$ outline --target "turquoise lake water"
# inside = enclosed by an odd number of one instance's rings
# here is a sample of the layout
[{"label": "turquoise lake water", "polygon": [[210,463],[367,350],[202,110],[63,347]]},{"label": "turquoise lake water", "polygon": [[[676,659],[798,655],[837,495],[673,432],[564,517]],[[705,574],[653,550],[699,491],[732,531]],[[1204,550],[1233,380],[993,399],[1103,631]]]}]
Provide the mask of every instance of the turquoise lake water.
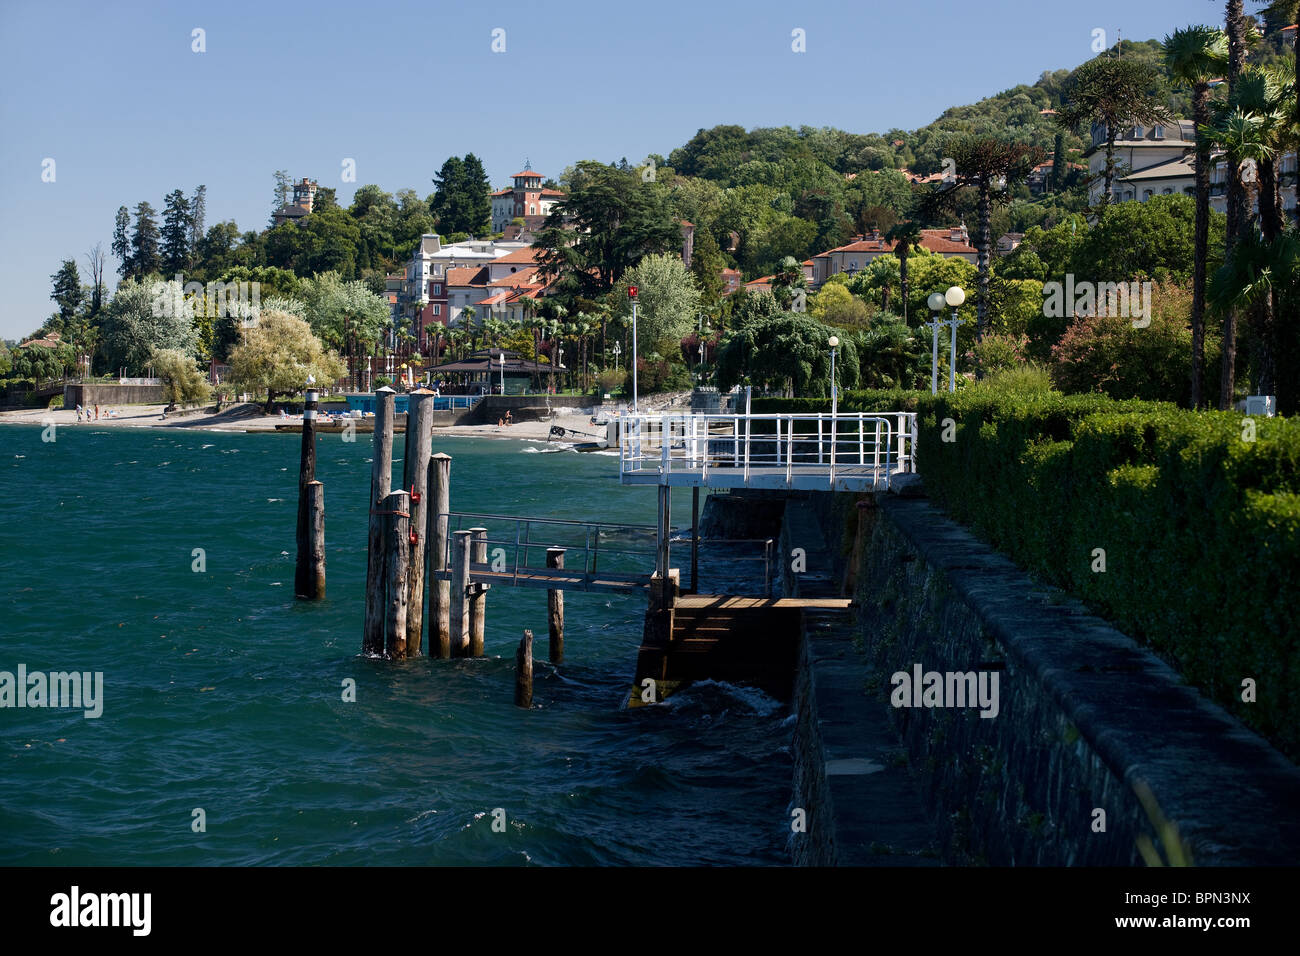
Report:
[{"label": "turquoise lake water", "polygon": [[[495,587],[489,594],[485,660],[391,662],[360,657],[371,436],[320,436],[317,476],[325,484],[328,598],[311,604],[292,597],[299,436],[66,426],[48,443],[36,427],[0,426],[0,671],[102,671],[103,716],[87,720],[80,710],[0,708],[0,865],[333,864],[337,865],[786,864],[791,778],[789,709],[755,691],[713,684],[699,685],[657,707],[624,710],[646,606],[644,596],[567,593],[566,664],[536,664],[535,707],[527,712],[512,706],[514,651],[524,627],[538,635],[537,657],[546,657],[546,592]],[[654,524],[653,490],[620,487],[614,458],[552,450],[540,442],[435,438],[435,449],[452,455],[452,510]],[[356,680],[356,703],[341,699],[346,678]],[[675,518],[688,513],[689,496],[674,497]],[[505,810],[505,833],[492,829],[495,808]],[[206,571],[193,571],[195,548],[204,549]],[[194,810],[204,810],[206,832],[193,830]]]}]

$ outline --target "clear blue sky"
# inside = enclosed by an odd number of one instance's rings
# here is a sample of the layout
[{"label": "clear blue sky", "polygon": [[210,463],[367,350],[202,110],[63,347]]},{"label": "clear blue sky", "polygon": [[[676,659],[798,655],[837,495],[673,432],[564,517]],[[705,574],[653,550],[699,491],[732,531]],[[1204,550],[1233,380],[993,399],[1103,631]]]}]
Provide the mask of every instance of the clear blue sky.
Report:
[{"label": "clear blue sky", "polygon": [[[833,126],[861,133],[924,126],[950,105],[964,104],[1089,58],[1094,27],[1132,39],[1160,38],[1183,24],[1220,21],[1223,4],[1200,0],[1094,0],[1090,4],[1016,0],[819,3],[558,0],[550,3],[314,2],[59,3],[0,1],[0,337],[13,339],[35,330],[54,309],[49,278],[64,258],[75,256],[86,280],[84,254],[97,242],[110,245],[115,210],[147,199],[160,211],[166,192],[207,184],[207,224],[234,218],[242,231],[267,225],[277,168],[336,187],[344,205],[360,184],[432,192],[431,177],[447,156],[476,152],[499,187],[530,158],[534,169],[552,176],[580,158],[639,160],[682,144],[699,129],[717,124]],[[343,159],[356,159],[357,182],[340,182]],[[191,52],[193,28],[206,30],[206,53]],[[506,29],[506,52],[491,52],[491,32]],[[806,32],[806,53],[791,52],[792,29]],[[41,182],[42,160],[55,159],[56,182]]]}]

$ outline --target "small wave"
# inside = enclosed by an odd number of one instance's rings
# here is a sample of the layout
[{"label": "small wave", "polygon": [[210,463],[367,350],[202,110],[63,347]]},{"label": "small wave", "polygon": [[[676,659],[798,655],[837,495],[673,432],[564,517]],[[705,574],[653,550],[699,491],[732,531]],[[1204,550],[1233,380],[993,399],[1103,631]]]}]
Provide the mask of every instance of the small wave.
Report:
[{"label": "small wave", "polygon": [[668,698],[666,702],[671,701],[676,697],[690,696],[702,692],[718,692],[742,704],[760,716],[769,716],[777,713],[785,707],[783,703],[757,688],[734,685],[723,681],[705,680],[694,683],[683,691]]},{"label": "small wave", "polygon": [[536,454],[542,454],[560,452],[567,450],[561,447],[526,447],[521,449],[521,453]]},{"label": "small wave", "polygon": [[285,501],[283,498],[269,498],[265,500],[269,503]]}]

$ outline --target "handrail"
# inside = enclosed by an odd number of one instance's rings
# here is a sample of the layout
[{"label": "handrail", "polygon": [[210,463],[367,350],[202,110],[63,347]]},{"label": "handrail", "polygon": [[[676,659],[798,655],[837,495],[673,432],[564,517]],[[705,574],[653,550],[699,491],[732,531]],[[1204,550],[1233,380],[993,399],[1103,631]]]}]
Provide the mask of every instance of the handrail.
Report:
[{"label": "handrail", "polygon": [[675,475],[689,475],[687,483],[776,487],[802,485],[818,475],[836,488],[846,479],[855,483],[883,481],[896,471],[912,471],[916,434],[916,414],[907,412],[853,412],[836,414],[782,413],[737,414],[715,413],[687,413],[627,416],[619,438],[620,476],[637,476],[666,485]]}]

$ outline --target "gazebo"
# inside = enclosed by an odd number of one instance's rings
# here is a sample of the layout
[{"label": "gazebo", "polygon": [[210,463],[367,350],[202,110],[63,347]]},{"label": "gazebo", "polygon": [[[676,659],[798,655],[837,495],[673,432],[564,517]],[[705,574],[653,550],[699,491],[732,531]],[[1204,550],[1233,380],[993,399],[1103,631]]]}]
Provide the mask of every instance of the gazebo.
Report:
[{"label": "gazebo", "polygon": [[501,394],[504,386],[504,393],[519,395],[537,391],[537,380],[554,372],[558,374],[566,371],[565,366],[548,364],[523,359],[518,352],[497,348],[490,348],[477,351],[462,359],[449,362],[427,368],[432,381],[444,383],[441,389],[442,394],[472,394],[476,393]]}]

